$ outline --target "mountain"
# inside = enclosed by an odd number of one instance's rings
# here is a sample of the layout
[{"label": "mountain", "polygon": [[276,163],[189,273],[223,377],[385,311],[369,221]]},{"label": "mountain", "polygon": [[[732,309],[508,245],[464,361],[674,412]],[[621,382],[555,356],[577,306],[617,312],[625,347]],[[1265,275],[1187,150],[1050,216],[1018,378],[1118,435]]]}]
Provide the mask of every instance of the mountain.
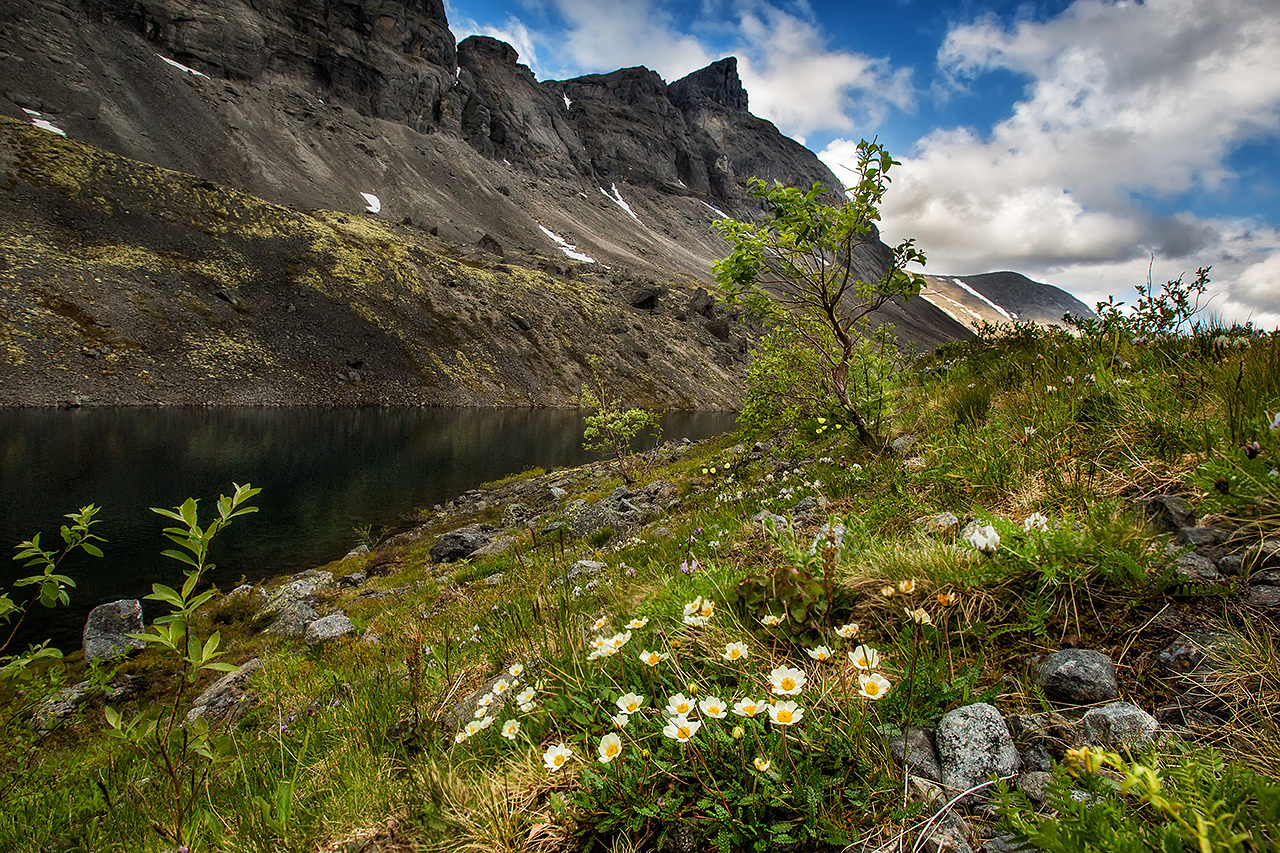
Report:
[{"label": "mountain", "polygon": [[921,297],[970,329],[977,330],[985,323],[996,324],[1019,321],[1028,321],[1043,325],[1065,326],[1063,316],[1093,317],[1096,313],[1070,294],[1052,285],[1036,282],[1019,273],[1006,271],[957,277],[934,275],[925,275],[926,284]]},{"label": "mountain", "polygon": [[[747,177],[840,189],[837,179],[812,153],[752,113],[732,56],[669,84],[644,67],[559,81],[538,81],[508,44],[477,35],[455,44],[440,0],[9,0],[0,10],[0,109],[4,183],[0,190],[0,334],[12,369],[0,385],[0,403],[315,402],[566,405],[572,402],[589,354],[605,356],[609,378],[655,406],[733,406],[755,331],[699,291],[725,246],[710,226],[722,216],[750,217],[759,209],[743,190]],[[926,347],[970,332],[924,299],[884,309],[902,336]]]}]

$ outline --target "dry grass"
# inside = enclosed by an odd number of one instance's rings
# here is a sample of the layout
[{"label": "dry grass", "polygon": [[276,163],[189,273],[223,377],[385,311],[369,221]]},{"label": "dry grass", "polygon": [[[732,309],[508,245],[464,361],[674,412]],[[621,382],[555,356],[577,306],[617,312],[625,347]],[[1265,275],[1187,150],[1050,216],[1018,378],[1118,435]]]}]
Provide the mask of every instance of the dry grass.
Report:
[{"label": "dry grass", "polygon": [[1280,655],[1275,626],[1264,622],[1245,620],[1229,631],[1232,641],[1208,655],[1214,673],[1207,686],[1223,702],[1230,715],[1227,723],[1209,737],[1228,759],[1238,761],[1267,776],[1280,777]]}]

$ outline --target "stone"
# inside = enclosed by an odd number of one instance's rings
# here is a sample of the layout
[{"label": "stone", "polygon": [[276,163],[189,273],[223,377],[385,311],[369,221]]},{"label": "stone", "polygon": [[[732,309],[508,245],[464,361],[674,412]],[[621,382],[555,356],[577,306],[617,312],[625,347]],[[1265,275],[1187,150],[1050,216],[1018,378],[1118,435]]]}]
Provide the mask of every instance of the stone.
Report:
[{"label": "stone", "polygon": [[504,573],[498,572],[485,577],[485,582],[487,586],[494,587],[501,585],[504,577]]},{"label": "stone", "polygon": [[514,536],[505,535],[495,537],[487,544],[473,552],[470,556],[474,557],[495,555],[505,552],[515,545],[517,541]]},{"label": "stone", "polygon": [[1027,771],[1052,771],[1056,763],[1052,754],[1044,742],[1036,742],[1020,753],[1023,769]]},{"label": "stone", "polygon": [[316,646],[354,633],[355,627],[351,620],[343,613],[337,613],[314,620],[307,625],[304,635],[304,642],[309,646]]},{"label": "stone", "polygon": [[1250,573],[1248,581],[1251,586],[1276,586],[1280,585],[1280,569],[1266,569],[1258,571],[1254,571]]},{"label": "stone", "polygon": [[349,551],[343,558],[344,560],[356,558],[367,555],[371,552],[369,547],[366,543],[361,543]]},{"label": "stone", "polygon": [[799,516],[811,513],[818,508],[818,502],[813,496],[802,498],[795,506],[792,511],[794,516]]},{"label": "stone", "polygon": [[951,711],[945,715],[936,728],[935,737],[944,786],[957,792],[967,790],[987,781],[991,776],[1006,777],[1017,771],[1020,765],[1020,759],[1008,727],[998,710],[987,703],[977,703]]},{"label": "stone", "polygon": [[564,584],[579,585],[584,581],[588,581],[603,573],[607,568],[606,564],[597,561],[585,560],[578,560],[564,576],[554,579],[551,583],[552,587]]},{"label": "stone", "polygon": [[1090,705],[1115,699],[1118,695],[1114,663],[1107,655],[1089,649],[1064,649],[1050,655],[1037,669],[1036,682],[1044,691],[1050,701],[1064,705]]},{"label": "stone", "polygon": [[954,536],[959,528],[960,520],[953,512],[946,511],[921,519],[918,523],[925,535],[938,538]]},{"label": "stone", "polygon": [[259,658],[252,658],[205,689],[195,700],[185,719],[188,724],[203,717],[209,724],[231,724],[237,721],[257,703],[256,695],[247,690],[249,679],[262,668]]},{"label": "stone", "polygon": [[936,782],[911,774],[908,778],[912,799],[925,803],[927,813],[933,813],[917,840],[915,848],[930,853],[972,853],[973,849],[970,843],[973,833],[964,820],[948,806],[950,798]]},{"label": "stone", "polygon": [[90,613],[83,628],[82,645],[86,661],[112,660],[144,648],[146,644],[143,640],[129,637],[128,634],[142,632],[144,627],[142,609],[139,599],[113,601],[97,606]]},{"label": "stone", "polygon": [[1174,561],[1175,569],[1180,580],[1189,583],[1211,584],[1223,579],[1213,562],[1200,554],[1190,552],[1178,556]]},{"label": "stone", "polygon": [[1035,848],[1019,843],[1013,835],[1000,835],[986,841],[981,848],[982,853],[1032,853]]},{"label": "stone", "polygon": [[938,783],[942,782],[942,770],[938,759],[933,728],[912,727],[908,731],[906,737],[900,735],[890,739],[890,748],[896,760],[900,763],[905,763],[913,774]]},{"label": "stone", "polygon": [[553,486],[549,488],[548,493],[552,501],[559,502],[569,494],[565,489]]},{"label": "stone", "polygon": [[819,528],[809,549],[808,554],[813,555],[818,553],[819,549],[826,550],[831,544],[835,545],[837,556],[842,550],[846,540],[847,530],[845,526],[837,522],[828,522]]},{"label": "stone", "polygon": [[1243,570],[1243,558],[1237,554],[1229,554],[1222,557],[1217,561],[1216,566],[1217,570],[1222,574],[1226,576],[1233,577],[1239,576]]},{"label": "stone", "polygon": [[366,580],[366,575],[362,572],[352,572],[337,579],[337,584],[342,587],[352,588],[361,586]]},{"label": "stone", "polygon": [[1280,611],[1280,587],[1274,586],[1260,585],[1251,587],[1248,595],[1247,602],[1249,606],[1260,610],[1272,612]]},{"label": "stone", "polygon": [[1135,505],[1149,525],[1158,532],[1174,532],[1184,528],[1192,528],[1197,526],[1197,516],[1185,499],[1171,495],[1159,495],[1151,498],[1142,498],[1135,501]]},{"label": "stone", "polygon": [[[40,732],[47,732],[73,715],[83,703],[92,697],[95,693],[90,681],[86,680],[64,688],[38,705],[31,719],[31,726]],[[105,691],[104,699],[109,702],[118,702],[128,698],[136,692],[129,675],[118,675]]]},{"label": "stone", "polygon": [[1036,770],[1024,773],[1018,778],[1016,785],[1027,797],[1038,803],[1042,803],[1046,801],[1048,794],[1048,786],[1054,777],[1052,772],[1041,770]]},{"label": "stone", "polygon": [[468,557],[491,541],[493,535],[475,526],[470,526],[439,535],[429,551],[432,562],[437,563],[454,562]]},{"label": "stone", "polygon": [[775,514],[768,510],[761,510],[752,517],[753,524],[759,526],[763,529],[767,529],[771,521],[773,527],[779,531],[787,530],[789,522],[786,517]]},{"label": "stone", "polygon": [[1113,747],[1121,746],[1130,749],[1142,749],[1151,743],[1158,725],[1154,717],[1131,703],[1121,701],[1090,709],[1082,719],[1083,736],[1090,745]]},{"label": "stone", "polygon": [[908,450],[917,443],[918,439],[915,435],[908,434],[898,437],[891,442],[889,448],[892,453],[896,456],[905,456]]},{"label": "stone", "polygon": [[266,601],[255,616],[255,620],[272,620],[266,629],[270,633],[285,636],[303,636],[308,624],[318,618],[315,608],[319,593],[333,584],[333,575],[326,571],[311,570],[293,576],[290,581],[268,595]]},{"label": "stone", "polygon": [[1175,538],[1179,544],[1186,544],[1195,547],[1216,545],[1223,540],[1222,531],[1209,527],[1184,527],[1179,529]]},{"label": "stone", "polygon": [[1248,548],[1243,556],[1244,563],[1248,565],[1253,573],[1261,569],[1272,568],[1280,568],[1280,538],[1270,538],[1262,541]]}]

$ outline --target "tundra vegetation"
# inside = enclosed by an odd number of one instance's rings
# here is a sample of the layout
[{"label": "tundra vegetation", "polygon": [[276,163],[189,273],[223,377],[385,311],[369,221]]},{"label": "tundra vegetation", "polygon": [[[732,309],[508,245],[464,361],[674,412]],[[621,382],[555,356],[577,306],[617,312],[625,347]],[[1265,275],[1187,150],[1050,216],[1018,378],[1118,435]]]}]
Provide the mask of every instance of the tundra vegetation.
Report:
[{"label": "tundra vegetation", "polygon": [[[664,481],[674,494],[662,515],[604,542],[586,532],[552,538],[531,530],[507,550],[454,563],[431,563],[432,534],[506,513],[486,499],[470,518],[425,512],[423,533],[326,567],[367,576],[361,588],[329,587],[320,604],[345,609],[356,629],[348,638],[311,646],[265,631],[251,596],[218,592],[201,581],[212,532],[247,508],[248,486],[220,502],[216,521],[201,528],[194,501],[166,514],[187,573],[182,587],[155,590],[174,613],[142,634],[148,648],[107,667],[35,652],[5,670],[0,847],[7,850],[527,851],[923,849],[938,828],[937,805],[913,795],[889,743],[896,734],[982,700],[1012,716],[1051,710],[1034,674],[1038,660],[1065,645],[1107,650],[1120,664],[1120,695],[1144,709],[1166,705],[1179,687],[1160,675],[1156,654],[1182,631],[1211,630],[1226,638],[1198,686],[1209,710],[1130,752],[1047,742],[1051,776],[1039,803],[1002,781],[989,809],[970,813],[969,825],[985,837],[1007,832],[1043,850],[1264,851],[1280,841],[1280,688],[1275,611],[1250,606],[1250,582],[1270,570],[1280,511],[1280,335],[1165,313],[1156,295],[1132,312],[1106,311],[1074,332],[1023,325],[988,328],[974,340],[945,346],[894,375],[891,449],[862,435],[840,395],[775,416],[771,429],[648,453],[631,488]],[[1210,581],[1180,572],[1183,550],[1134,515],[1135,498],[1183,495],[1242,557],[1237,574]],[[259,700],[234,724],[208,728],[180,722],[190,694],[217,677],[209,670],[255,657],[263,663],[250,686]],[[56,604],[80,568],[93,514],[82,510],[63,531],[66,560],[32,540],[19,546],[19,558],[35,561],[37,601]],[[83,677],[92,698],[36,734],[29,721],[40,703]],[[591,467],[563,500],[607,496],[624,481],[614,462]],[[974,524],[965,533],[920,523],[947,513]],[[127,699],[102,699],[126,675],[135,690]]]}]

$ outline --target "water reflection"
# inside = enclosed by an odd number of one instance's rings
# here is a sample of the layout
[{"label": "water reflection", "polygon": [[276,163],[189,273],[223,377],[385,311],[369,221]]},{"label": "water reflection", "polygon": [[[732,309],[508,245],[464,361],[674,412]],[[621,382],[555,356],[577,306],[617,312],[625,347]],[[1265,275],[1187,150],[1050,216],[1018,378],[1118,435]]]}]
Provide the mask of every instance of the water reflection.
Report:
[{"label": "water reflection", "polygon": [[[63,514],[91,502],[103,507],[94,531],[108,539],[102,561],[76,554],[64,568],[78,583],[69,609],[31,614],[23,630],[24,640],[51,636],[64,648],[76,647],[87,610],[104,601],[147,594],[152,582],[181,580],[179,563],[158,556],[168,544],[160,534],[165,521],[147,507],[171,507],[193,495],[207,515],[219,493],[229,492],[233,481],[261,487],[258,513],[231,525],[214,546],[215,579],[224,589],[240,580],[289,573],[339,557],[354,545],[356,525],[396,525],[420,508],[444,501],[483,482],[531,468],[578,464],[592,458],[581,450],[582,420],[575,411],[514,409],[257,409],[162,408],[158,409],[0,410],[0,547],[7,549],[40,530],[45,548],[60,542],[56,532]],[[703,438],[733,428],[732,413],[670,413],[662,420],[666,438]],[[17,564],[0,558],[0,580],[6,587],[22,573]]]}]

